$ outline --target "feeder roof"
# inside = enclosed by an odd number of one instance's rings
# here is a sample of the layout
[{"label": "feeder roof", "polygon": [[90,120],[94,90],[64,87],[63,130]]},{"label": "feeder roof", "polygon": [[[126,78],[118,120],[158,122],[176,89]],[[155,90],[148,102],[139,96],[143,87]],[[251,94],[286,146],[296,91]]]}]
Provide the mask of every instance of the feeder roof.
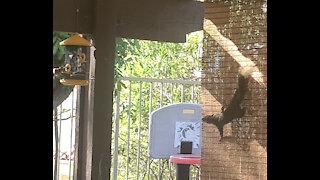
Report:
[{"label": "feeder roof", "polygon": [[62,46],[68,45],[72,45],[87,46],[91,46],[91,43],[85,39],[81,37],[78,33],[75,33],[74,35],[65,40],[60,42],[59,44]]}]

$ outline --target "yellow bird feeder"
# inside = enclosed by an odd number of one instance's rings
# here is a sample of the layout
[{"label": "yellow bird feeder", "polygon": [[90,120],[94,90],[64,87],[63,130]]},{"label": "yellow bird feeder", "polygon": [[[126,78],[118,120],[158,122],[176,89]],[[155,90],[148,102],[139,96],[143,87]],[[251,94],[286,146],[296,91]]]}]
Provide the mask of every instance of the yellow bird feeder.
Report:
[{"label": "yellow bird feeder", "polygon": [[91,43],[85,39],[80,36],[80,34],[76,33],[74,35],[67,39],[61,42],[60,43],[61,46],[66,46],[65,61],[64,66],[62,69],[60,82],[64,85],[74,85],[87,86],[89,83],[88,79],[89,71],[88,73],[88,68],[86,65],[87,62],[86,57],[89,57],[86,55],[87,51],[88,53],[87,48],[91,46]]}]

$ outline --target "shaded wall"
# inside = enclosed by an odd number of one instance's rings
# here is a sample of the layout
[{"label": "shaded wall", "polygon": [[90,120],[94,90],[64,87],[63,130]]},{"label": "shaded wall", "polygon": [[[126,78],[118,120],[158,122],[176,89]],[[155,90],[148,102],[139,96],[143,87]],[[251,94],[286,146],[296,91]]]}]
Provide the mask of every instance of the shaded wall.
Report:
[{"label": "shaded wall", "polygon": [[[221,34],[226,38],[230,39],[235,44],[242,55],[252,60],[256,65],[262,74],[262,78],[265,84],[267,84],[267,28],[266,1],[251,0],[239,1],[234,1],[212,0],[205,3],[204,40],[202,67],[202,98],[201,102],[203,110],[202,116],[214,114],[220,112],[222,106],[227,107],[230,100],[238,85],[238,73],[239,63],[224,50],[210,34],[210,24],[205,20],[211,20],[216,26]],[[260,84],[250,76],[249,85],[249,91],[246,93],[243,105],[247,110],[245,116],[236,122],[229,123],[224,128],[224,137],[220,140],[220,135],[216,126],[212,124],[202,123],[202,140],[201,179],[267,179],[267,87]]]}]

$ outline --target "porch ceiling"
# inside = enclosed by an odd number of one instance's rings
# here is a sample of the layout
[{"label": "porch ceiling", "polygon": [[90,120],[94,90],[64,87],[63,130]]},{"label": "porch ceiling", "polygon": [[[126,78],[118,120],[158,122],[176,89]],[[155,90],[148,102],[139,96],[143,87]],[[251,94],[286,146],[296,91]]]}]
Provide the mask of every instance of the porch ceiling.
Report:
[{"label": "porch ceiling", "polygon": [[[117,37],[154,40],[172,42],[185,42],[185,35],[191,32],[201,30],[203,29],[204,7],[204,3],[191,0],[134,0],[117,0],[114,8],[116,8],[116,16],[115,25]],[[53,31],[76,32],[84,34],[92,34],[94,30],[95,13],[94,10],[96,1],[88,0],[53,0]],[[77,22],[76,14],[76,9],[79,9]],[[105,7],[106,11],[111,7]]]}]

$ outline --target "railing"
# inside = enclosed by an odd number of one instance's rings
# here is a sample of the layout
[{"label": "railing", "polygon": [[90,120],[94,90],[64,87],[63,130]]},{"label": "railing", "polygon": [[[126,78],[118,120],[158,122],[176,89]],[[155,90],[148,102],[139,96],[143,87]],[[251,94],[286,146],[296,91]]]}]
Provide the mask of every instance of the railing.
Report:
[{"label": "railing", "polygon": [[[120,179],[175,179],[175,166],[170,163],[168,159],[153,159],[148,157],[149,116],[152,111],[156,109],[172,103],[186,102],[199,103],[200,99],[200,81],[179,80],[123,77],[119,79],[119,83],[123,83],[126,87],[118,90],[114,105],[115,115],[113,125],[114,129],[113,136],[111,177],[113,180]],[[74,161],[75,130],[76,100],[76,90],[75,88],[68,98],[59,106],[53,112],[53,172],[54,180],[69,179],[73,179]],[[190,175],[191,179],[199,179],[199,166],[195,165],[191,167]]]},{"label": "railing", "polygon": [[73,180],[74,158],[75,131],[75,126],[76,94],[74,89],[66,100],[53,111],[53,170],[53,174],[54,180],[66,179]]},{"label": "railing", "polygon": [[[149,122],[149,116],[152,111],[156,109],[170,104],[184,102],[199,103],[200,99],[200,81],[164,79],[141,78],[127,77],[123,77],[118,80],[118,82],[127,87],[116,90],[116,96],[114,110],[115,113],[113,125],[114,129],[113,131],[112,162],[112,180],[123,179],[149,179],[167,179],[175,179],[175,166],[170,163],[168,159],[153,159],[148,156]],[[191,166],[190,175],[191,179],[199,179],[199,166],[193,165]]]}]

